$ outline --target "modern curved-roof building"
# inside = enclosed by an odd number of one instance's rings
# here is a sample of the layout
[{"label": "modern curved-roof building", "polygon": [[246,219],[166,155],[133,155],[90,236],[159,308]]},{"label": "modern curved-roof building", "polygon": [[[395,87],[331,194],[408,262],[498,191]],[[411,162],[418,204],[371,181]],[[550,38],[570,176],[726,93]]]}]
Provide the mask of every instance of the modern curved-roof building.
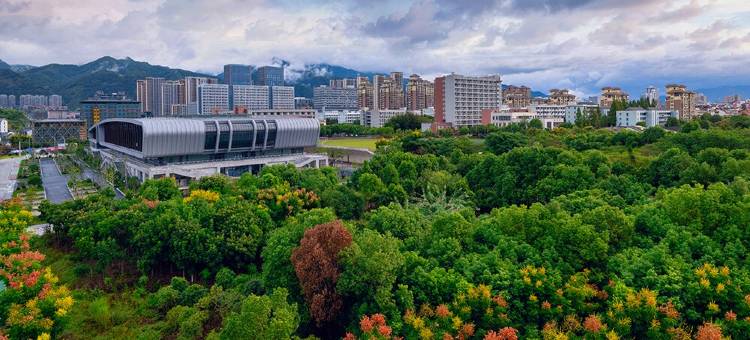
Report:
[{"label": "modern curved-roof building", "polygon": [[[308,165],[305,160],[304,148],[317,146],[320,127],[317,119],[288,117],[275,119],[259,119],[226,117],[216,118],[118,118],[105,120],[89,128],[89,139],[96,149],[102,151],[103,160],[109,157],[112,162],[124,162],[139,166],[128,174],[138,176],[141,180],[154,177],[162,173],[167,176],[179,174],[175,169],[213,169],[213,173],[220,172],[230,175],[237,175],[243,172],[259,170],[263,164],[290,163]],[[154,172],[154,167],[170,167]],[[184,175],[193,178],[202,176]],[[319,166],[319,158],[314,164]]]}]

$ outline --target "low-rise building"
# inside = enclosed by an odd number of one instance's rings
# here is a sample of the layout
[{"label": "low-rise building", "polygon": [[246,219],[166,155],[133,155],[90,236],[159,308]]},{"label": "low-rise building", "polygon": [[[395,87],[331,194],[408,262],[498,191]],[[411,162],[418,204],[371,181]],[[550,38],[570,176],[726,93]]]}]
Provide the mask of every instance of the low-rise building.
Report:
[{"label": "low-rise building", "polygon": [[585,102],[580,102],[573,105],[569,105],[566,107],[565,120],[566,123],[575,124],[579,114],[583,117],[588,117],[593,114],[600,109],[598,104]]},{"label": "low-rise building", "polygon": [[32,130],[32,140],[35,145],[50,146],[67,143],[72,140],[86,140],[86,121],[81,119],[46,119],[42,120],[34,120],[31,122]]},{"label": "low-rise building", "polygon": [[564,117],[556,116],[539,116],[534,111],[530,110],[513,109],[508,107],[504,107],[499,109],[486,109],[482,110],[482,125],[491,125],[499,127],[503,127],[515,124],[527,123],[534,119],[538,119],[542,124],[545,129],[552,129],[558,127],[564,123]]},{"label": "low-rise building", "polygon": [[640,123],[646,127],[663,126],[665,125],[670,117],[679,118],[679,112],[672,110],[642,109],[644,108],[629,108],[629,109],[616,112],[616,126],[621,127],[631,127],[636,126]]},{"label": "low-rise building", "polygon": [[323,118],[324,121],[334,120],[338,123],[341,124],[345,123],[350,124],[361,124],[363,117],[364,112],[357,110],[332,110],[320,112],[319,117]]},{"label": "low-rise building", "polygon": [[100,155],[104,165],[121,169],[124,175],[134,177],[141,181],[153,178],[174,177],[182,188],[186,188],[190,181],[219,173],[229,176],[238,176],[246,172],[258,173],[263,166],[274,164],[292,164],[298,167],[317,167],[327,165],[327,156],[305,153],[303,148],[316,146],[319,138],[319,124],[316,119],[300,118],[286,118],[270,119],[214,117],[208,118],[164,118],[112,119],[104,121],[89,129],[89,139],[93,150]]},{"label": "low-rise building", "polygon": [[376,128],[385,126],[386,123],[392,118],[400,115],[404,115],[408,113],[405,107],[401,109],[397,109],[387,110],[383,109],[379,110],[373,110],[365,111],[363,115],[363,125],[364,125]]},{"label": "low-rise building", "polygon": [[123,93],[116,93],[106,94],[100,90],[94,96],[86,100],[81,101],[81,119],[86,121],[87,126],[92,126],[103,120],[113,118],[135,118],[142,117],[143,113],[141,109],[143,105],[139,101],[130,99]]}]

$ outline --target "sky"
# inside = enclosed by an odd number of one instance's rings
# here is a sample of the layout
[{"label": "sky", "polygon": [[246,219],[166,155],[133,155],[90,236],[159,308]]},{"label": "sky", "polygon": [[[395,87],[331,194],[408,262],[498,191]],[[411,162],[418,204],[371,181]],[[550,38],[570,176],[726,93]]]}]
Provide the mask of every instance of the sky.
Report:
[{"label": "sky", "polygon": [[537,0],[341,0],[337,1],[301,0],[0,0],[0,59],[12,64],[85,63],[106,55],[215,74],[227,63],[263,65],[278,57],[290,62],[290,69],[300,69],[311,63],[329,63],[361,71],[418,73],[429,79],[452,72],[468,75],[501,74],[504,84],[525,85],[544,91],[554,88],[568,88],[580,96],[596,94],[602,86],[619,86],[637,97],[647,85],[657,85],[663,93],[665,83],[679,82],[698,89],[727,85],[750,85],[750,0]]}]

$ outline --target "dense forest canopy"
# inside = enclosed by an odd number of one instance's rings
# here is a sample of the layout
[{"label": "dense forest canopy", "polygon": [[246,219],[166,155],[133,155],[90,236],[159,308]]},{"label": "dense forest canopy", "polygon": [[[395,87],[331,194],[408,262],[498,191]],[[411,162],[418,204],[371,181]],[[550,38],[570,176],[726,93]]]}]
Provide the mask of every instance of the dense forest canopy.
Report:
[{"label": "dense forest canopy", "polygon": [[[120,200],[109,191],[59,205],[43,204],[41,218],[56,228],[37,243],[67,261],[66,283],[81,292],[67,323],[62,317],[50,327],[27,328],[8,322],[2,330],[7,335],[37,336],[42,333],[69,338],[95,337],[210,339],[264,338],[429,339],[628,339],[633,338],[690,339],[746,338],[750,331],[750,130],[747,116],[685,122],[677,132],[652,127],[641,132],[572,127],[545,130],[524,126],[468,131],[470,135],[435,135],[403,131],[387,143],[381,142],[375,156],[345,180],[332,168],[298,170],[292,166],[266,166],[257,177],[247,173],[237,180],[212,176],[193,183],[184,197],[172,179],[150,180]],[[4,320],[29,297],[0,293],[0,319]],[[0,217],[23,213],[9,204]],[[127,305],[124,316],[114,313]]]}]

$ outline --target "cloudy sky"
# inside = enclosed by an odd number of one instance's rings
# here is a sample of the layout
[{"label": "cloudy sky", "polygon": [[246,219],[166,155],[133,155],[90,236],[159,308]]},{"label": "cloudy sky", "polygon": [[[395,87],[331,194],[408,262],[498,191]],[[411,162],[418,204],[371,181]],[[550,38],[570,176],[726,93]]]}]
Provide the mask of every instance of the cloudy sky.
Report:
[{"label": "cloudy sky", "polygon": [[158,64],[217,74],[225,63],[268,64],[274,56],[288,60],[295,69],[307,63],[329,63],[364,71],[399,71],[422,74],[429,78],[451,72],[473,75],[500,73],[507,84],[526,84],[536,89],[569,88],[580,94],[590,94],[607,85],[621,86],[636,96],[650,83],[660,87],[669,82],[682,82],[694,88],[750,84],[750,0],[479,0],[350,0],[330,1],[308,0],[0,0],[0,59],[12,64],[84,63],[105,55],[126,57]]}]

